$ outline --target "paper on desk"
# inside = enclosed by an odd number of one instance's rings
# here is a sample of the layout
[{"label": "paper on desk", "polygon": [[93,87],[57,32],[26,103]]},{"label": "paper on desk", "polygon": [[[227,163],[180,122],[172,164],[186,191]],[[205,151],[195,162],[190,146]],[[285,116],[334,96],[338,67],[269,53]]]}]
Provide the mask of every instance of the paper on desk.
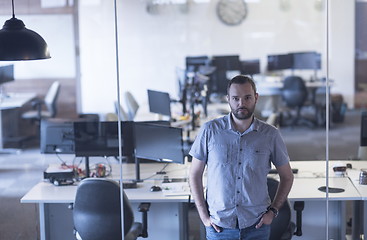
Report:
[{"label": "paper on desk", "polygon": [[190,195],[190,190],[188,182],[171,182],[169,183],[162,183],[161,187],[162,189],[163,194],[166,196],[170,196],[185,195]]}]

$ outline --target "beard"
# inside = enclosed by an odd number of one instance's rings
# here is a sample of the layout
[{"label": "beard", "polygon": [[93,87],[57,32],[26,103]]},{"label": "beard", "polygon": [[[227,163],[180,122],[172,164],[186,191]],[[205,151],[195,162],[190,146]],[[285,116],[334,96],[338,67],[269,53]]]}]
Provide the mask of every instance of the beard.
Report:
[{"label": "beard", "polygon": [[244,107],[238,108],[234,110],[233,108],[232,111],[232,112],[235,118],[237,118],[239,120],[244,120],[248,119],[252,117],[254,112],[255,106],[254,106],[250,108],[246,108]]}]

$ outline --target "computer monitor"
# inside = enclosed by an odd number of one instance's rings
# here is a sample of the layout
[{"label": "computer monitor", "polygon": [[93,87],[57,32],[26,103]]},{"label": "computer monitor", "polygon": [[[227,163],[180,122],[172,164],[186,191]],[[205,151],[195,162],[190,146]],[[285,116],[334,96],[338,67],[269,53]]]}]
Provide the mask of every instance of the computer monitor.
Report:
[{"label": "computer monitor", "polygon": [[182,164],[184,163],[184,153],[182,133],[182,128],[177,128],[154,124],[143,123],[139,122],[135,122],[134,134],[135,136],[135,156],[138,158],[148,159],[161,162],[170,162]]},{"label": "computer monitor", "polygon": [[74,134],[73,121],[64,119],[45,119],[41,121],[40,132],[40,149],[41,153],[73,154],[75,149],[74,138]]},{"label": "computer monitor", "polygon": [[292,54],[279,54],[277,55],[268,55],[267,58],[267,70],[270,71],[277,71],[281,70],[292,69],[293,67],[293,58]]},{"label": "computer monitor", "polygon": [[171,117],[171,107],[170,105],[171,101],[169,93],[165,92],[156,91],[148,89],[147,91],[148,95],[149,108],[150,112],[160,114],[162,115]]},{"label": "computer monitor", "polygon": [[313,52],[300,52],[292,53],[293,57],[293,65],[292,69],[305,70],[320,70],[321,68],[321,54],[311,51]]},{"label": "computer monitor", "polygon": [[14,65],[8,65],[6,66],[0,66],[0,84],[3,84],[7,82],[14,81]]},{"label": "computer monitor", "polygon": [[216,67],[216,70],[223,70],[227,71],[232,70],[236,70],[240,71],[241,67],[239,56],[240,55],[225,55],[221,56],[213,56],[212,63],[212,65]]},{"label": "computer monitor", "polygon": [[[74,122],[75,151],[75,156],[91,157],[100,156],[104,157],[107,156],[119,156],[118,128],[118,122],[90,122]],[[121,122],[122,136],[122,155],[127,156],[131,156],[134,150],[133,139],[133,122],[126,121],[128,122]]]},{"label": "computer monitor", "polygon": [[261,73],[260,72],[260,61],[259,59],[256,59],[252,60],[247,60],[241,61],[241,74],[248,75],[252,75]]},{"label": "computer monitor", "polygon": [[186,64],[186,71],[193,72],[194,72],[198,71],[200,66],[204,66],[209,64],[209,60],[208,56],[202,55],[204,56],[187,56],[185,60]]}]

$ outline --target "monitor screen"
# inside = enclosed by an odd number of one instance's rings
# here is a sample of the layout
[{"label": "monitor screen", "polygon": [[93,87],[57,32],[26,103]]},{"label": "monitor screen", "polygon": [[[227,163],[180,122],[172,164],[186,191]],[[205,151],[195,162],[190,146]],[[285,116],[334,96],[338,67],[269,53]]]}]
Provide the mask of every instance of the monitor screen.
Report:
[{"label": "monitor screen", "polygon": [[297,53],[293,53],[293,69],[306,70],[317,70],[321,69],[321,54],[320,54],[316,52],[299,52]]},{"label": "monitor screen", "polygon": [[254,59],[256,60],[249,60],[241,61],[241,74],[250,75],[259,74],[260,72],[260,60],[258,59]]},{"label": "monitor screen", "polygon": [[148,89],[147,92],[148,92],[148,96],[149,108],[150,112],[159,114],[171,117],[171,105],[170,107],[171,100],[169,94],[166,92],[155,91],[153,90]]},{"label": "monitor screen", "polygon": [[183,149],[182,128],[176,128],[154,124],[151,124],[135,122],[135,155],[139,158],[155,160],[156,161],[171,162],[183,164],[184,162],[184,153]]},{"label": "monitor screen", "polygon": [[40,132],[40,149],[41,153],[48,153],[69,154],[74,154],[74,135],[73,122],[65,119],[46,119],[41,121]]},{"label": "monitor screen", "polygon": [[194,72],[198,71],[200,66],[204,66],[209,64],[209,60],[208,56],[187,56],[185,60],[186,60],[186,70],[190,72]]},{"label": "monitor screen", "polygon": [[267,70],[270,71],[275,71],[288,69],[292,69],[293,65],[293,58],[292,54],[281,54],[279,55],[268,55],[267,58]]},{"label": "monitor screen", "polygon": [[[75,155],[87,157],[92,156],[119,156],[118,128],[118,122],[74,122],[75,150]],[[134,150],[132,133],[133,127],[133,122],[121,122],[122,136],[123,156],[131,156]]]},{"label": "monitor screen", "polygon": [[239,59],[239,55],[226,55],[222,56],[213,56],[212,63],[212,65],[216,67],[217,70],[223,70],[227,71],[232,70],[240,70],[241,68],[240,60]]},{"label": "monitor screen", "polygon": [[8,65],[6,66],[0,66],[0,84],[6,83],[7,82],[14,81],[14,65]]}]

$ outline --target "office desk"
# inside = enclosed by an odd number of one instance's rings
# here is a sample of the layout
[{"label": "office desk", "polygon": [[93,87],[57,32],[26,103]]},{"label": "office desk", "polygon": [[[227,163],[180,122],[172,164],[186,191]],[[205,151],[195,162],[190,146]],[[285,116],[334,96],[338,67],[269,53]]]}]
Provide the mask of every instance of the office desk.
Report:
[{"label": "office desk", "polygon": [[[153,185],[159,185],[163,177],[160,175],[150,176],[158,170],[162,170],[162,164],[151,163],[153,164],[141,164],[141,173],[142,179],[152,177],[139,184],[138,189],[125,189],[126,194],[132,203],[134,210],[140,202],[152,202],[148,220],[150,239],[187,239],[187,204],[190,200],[189,195],[167,197],[161,192],[150,192],[149,188]],[[303,236],[296,239],[325,239],[326,227],[326,193],[319,191],[318,187],[326,185],[325,171],[325,161],[299,161],[290,163],[293,168],[298,168],[299,172],[295,176],[293,187],[289,195],[290,202],[305,201],[305,208],[303,212]],[[65,239],[66,233],[72,238],[73,223],[71,210],[67,209],[68,205],[74,201],[77,186],[56,187],[47,182],[40,182],[35,186],[21,199],[21,203],[35,203],[39,205],[41,239]],[[353,182],[347,177],[338,177],[331,171],[329,181],[331,187],[339,187],[344,188],[346,192],[334,194],[329,193],[329,233],[330,239],[344,239],[346,222],[346,201],[353,201],[362,199]],[[165,170],[170,177],[187,177],[189,165],[170,164]],[[134,179],[134,164],[124,164],[123,169],[124,178]],[[119,171],[119,167],[114,167],[112,178],[117,178]],[[140,221],[140,214],[135,209],[136,220]],[[278,175],[268,175],[276,179]],[[292,221],[296,221],[294,211]],[[329,162],[331,166],[335,162]]]},{"label": "office desk", "polygon": [[[359,178],[360,170],[362,169],[366,169],[367,167],[367,161],[353,161],[352,164],[352,169],[348,169],[347,172],[349,178],[352,182],[359,193],[361,197],[360,201],[355,201],[353,208],[355,218],[362,222],[360,223],[362,224],[354,224],[353,227],[353,231],[356,233],[353,233],[353,239],[358,239],[358,238],[360,234],[364,234],[364,235],[366,239],[367,233],[367,185],[363,185],[359,184]],[[352,161],[348,161],[349,163]]]},{"label": "office desk", "polygon": [[[163,177],[159,175],[138,184],[138,188],[134,189],[124,189],[127,195],[133,208],[136,221],[141,221],[141,213],[137,212],[138,205],[142,202],[150,202],[151,206],[148,215],[148,232],[149,236],[146,240],[153,239],[159,239],[180,240],[187,239],[187,203],[189,203],[189,195],[165,197],[162,192],[151,192],[149,187],[160,184]],[[73,229],[72,210],[68,209],[70,203],[74,202],[77,186],[63,186],[57,187],[47,182],[40,182],[31,189],[21,200],[22,203],[36,203],[39,208],[40,230],[40,236],[41,240],[58,240],[73,239]],[[162,169],[162,164],[153,164],[141,164],[141,173],[142,179],[152,176],[152,173]],[[167,167],[165,170],[168,176],[180,177],[185,173],[187,177],[187,168],[174,164]],[[134,179],[135,175],[134,164],[123,164],[124,179]],[[119,171],[119,166],[114,166],[112,178],[118,179]]]},{"label": "office desk", "polygon": [[[2,112],[3,110],[7,110],[19,108],[37,96],[36,95],[35,93],[9,93],[5,95],[7,96],[0,96],[0,152],[3,153],[10,153],[17,152],[17,150],[11,149],[3,149],[3,125]],[[12,125],[13,127],[17,127],[18,122],[18,118],[16,115],[12,121]]]}]

